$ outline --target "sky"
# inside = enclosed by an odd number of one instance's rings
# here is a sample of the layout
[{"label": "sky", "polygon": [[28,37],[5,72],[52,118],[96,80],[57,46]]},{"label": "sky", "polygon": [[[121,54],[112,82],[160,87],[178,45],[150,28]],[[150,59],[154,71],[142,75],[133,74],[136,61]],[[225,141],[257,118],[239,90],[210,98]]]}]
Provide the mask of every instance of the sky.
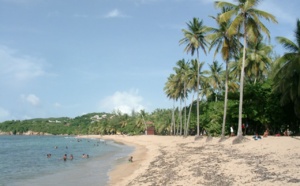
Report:
[{"label": "sky", "polygon": [[[186,23],[196,17],[203,21],[204,25],[215,27],[215,21],[208,16],[216,16],[219,10],[214,7],[213,0],[0,0],[0,122],[8,120],[21,120],[35,118],[62,117],[74,117],[93,112],[112,112],[117,110],[130,114],[134,109],[137,113],[142,109],[149,113],[158,108],[173,108],[173,101],[168,99],[163,89],[168,77],[172,73],[177,61],[182,59],[189,60],[197,57],[184,53],[184,45],[179,45],[179,40],[183,38],[182,29],[187,28]],[[292,39],[299,14],[300,0],[264,0],[259,4],[258,9],[266,11],[276,16],[278,24],[265,22],[271,33],[271,43],[278,54],[282,54],[284,50],[275,42],[275,36],[282,36]],[[206,55],[202,52],[199,60],[209,64],[213,62],[213,51]]]}]

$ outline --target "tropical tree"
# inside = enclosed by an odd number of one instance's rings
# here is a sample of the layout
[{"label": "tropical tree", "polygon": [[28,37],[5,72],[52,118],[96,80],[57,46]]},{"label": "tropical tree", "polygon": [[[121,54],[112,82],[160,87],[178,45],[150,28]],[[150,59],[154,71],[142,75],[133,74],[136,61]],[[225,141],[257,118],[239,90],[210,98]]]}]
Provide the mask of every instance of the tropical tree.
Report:
[{"label": "tropical tree", "polygon": [[275,86],[275,90],[278,90],[281,94],[281,104],[288,104],[291,100],[294,104],[294,111],[296,115],[300,118],[300,21],[298,18],[295,33],[295,42],[292,41],[284,37],[276,37],[277,41],[288,51],[283,56],[279,58],[276,62],[278,69],[275,74],[274,79]]},{"label": "tropical tree", "polygon": [[208,83],[209,83],[213,93],[214,93],[215,99],[215,101],[218,101],[217,98],[220,93],[223,86],[222,83],[222,75],[223,71],[222,69],[222,65],[217,62],[219,61],[213,61],[213,63],[209,65],[209,69]]},{"label": "tropical tree", "polygon": [[167,97],[173,100],[172,118],[171,121],[171,134],[175,134],[176,129],[175,116],[175,102],[178,100],[179,96],[176,91],[176,83],[175,78],[176,78],[174,74],[171,74],[168,78],[167,82],[165,83],[164,90]]},{"label": "tropical tree", "polygon": [[136,126],[141,129],[144,133],[145,134],[147,135],[146,130],[147,130],[147,126],[145,120],[146,114],[148,114],[144,111],[146,110],[140,110],[140,112],[136,121]]},{"label": "tropical tree", "polygon": [[204,87],[202,85],[204,82],[205,76],[207,73],[207,71],[203,71],[202,69],[205,63],[204,62],[198,63],[197,59],[193,59],[190,64],[188,74],[189,81],[188,82],[188,89],[190,89],[193,93],[192,100],[190,105],[188,117],[187,122],[187,130],[189,129],[190,119],[192,109],[194,101],[194,95],[196,92],[197,94],[199,89],[198,87],[198,83],[197,78],[198,80],[198,75],[199,73],[199,77],[202,81],[200,83],[200,87]]},{"label": "tropical tree", "polygon": [[270,33],[266,26],[261,22],[259,18],[264,18],[268,21],[273,21],[271,22],[277,23],[276,18],[271,14],[254,8],[259,4],[260,0],[239,0],[237,5],[228,2],[220,1],[215,1],[215,6],[218,8],[226,8],[230,9],[230,10],[220,15],[220,22],[226,22],[233,17],[234,17],[230,25],[227,30],[228,36],[236,35],[241,32],[241,29],[243,29],[242,33],[243,37],[243,53],[242,51],[243,56],[240,79],[240,88],[239,109],[238,132],[238,137],[242,137],[242,116],[243,98],[244,76],[244,71],[246,56],[247,42],[252,41],[256,41],[258,37],[260,37],[263,31],[270,39]]},{"label": "tropical tree", "polygon": [[[183,87],[183,91],[180,95],[181,101],[184,101],[185,106],[184,107],[184,134],[187,135],[187,127],[186,110],[186,101],[188,93],[187,85],[188,85],[190,79],[189,74],[189,62],[185,62],[185,60],[184,59],[180,60],[175,64],[178,65],[173,68],[176,74],[177,80],[178,80],[177,82],[181,85],[176,87],[179,89],[181,89],[181,87]],[[181,130],[180,134],[182,132],[182,128],[181,126]]]},{"label": "tropical tree", "polygon": [[258,81],[262,82],[266,79],[271,66],[272,60],[270,55],[272,51],[272,46],[266,44],[262,42],[262,38],[257,40],[257,42],[250,42],[249,45],[247,52],[247,57],[245,67],[245,75],[249,81],[254,83],[254,84]]},{"label": "tropical tree", "polygon": [[206,48],[208,43],[205,37],[205,36],[207,32],[207,27],[203,25],[203,20],[199,21],[199,19],[197,18],[193,18],[193,20],[188,23],[187,24],[187,29],[188,30],[184,29],[182,31],[184,35],[184,38],[179,41],[180,44],[186,44],[184,51],[191,54],[193,56],[196,51],[197,57],[197,61],[198,65],[197,70],[198,70],[197,77],[197,87],[198,91],[197,96],[197,133],[198,137],[200,135],[199,116],[199,86],[200,82],[199,73],[199,49],[201,48],[206,55]]},{"label": "tropical tree", "polygon": [[[221,55],[226,64],[225,71],[225,90],[224,105],[224,109],[222,127],[222,137],[226,136],[225,135],[225,128],[227,112],[228,92],[229,67],[229,60],[238,53],[238,51],[240,47],[240,43],[237,36],[235,35],[229,37],[227,33],[227,29],[228,29],[231,23],[231,20],[228,20],[225,22],[220,21],[220,14],[219,13],[217,17],[211,16],[210,17],[214,19],[216,22],[218,26],[217,28],[209,28],[211,33],[208,37],[211,41],[211,44],[209,48],[209,52],[212,48],[215,48],[214,58],[216,57],[217,53],[221,53]],[[222,8],[222,13],[224,13],[230,10],[231,9]]]}]

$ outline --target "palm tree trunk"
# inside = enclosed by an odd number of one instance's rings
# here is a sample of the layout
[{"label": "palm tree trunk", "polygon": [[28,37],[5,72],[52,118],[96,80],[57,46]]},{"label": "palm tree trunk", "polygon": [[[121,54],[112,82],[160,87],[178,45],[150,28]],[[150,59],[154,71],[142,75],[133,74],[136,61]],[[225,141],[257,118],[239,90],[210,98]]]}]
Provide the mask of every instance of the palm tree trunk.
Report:
[{"label": "palm tree trunk", "polygon": [[242,118],[243,102],[243,90],[244,84],[244,69],[245,65],[246,49],[247,45],[246,36],[246,32],[245,21],[244,23],[244,40],[243,53],[243,57],[241,70],[240,85],[240,91],[239,108],[239,112],[238,129],[238,133],[236,134],[239,136],[237,137],[242,136],[243,132],[242,131]]},{"label": "palm tree trunk", "polygon": [[194,95],[193,93],[191,105],[189,111],[189,113],[187,121],[187,132],[189,129],[189,125],[191,112],[193,104],[194,99]]},{"label": "palm tree trunk", "polygon": [[[180,125],[179,127],[180,123],[178,123],[176,127],[176,135],[179,135],[179,132],[180,128],[179,130]],[[180,122],[180,112],[178,115],[179,120]]]},{"label": "palm tree trunk", "polygon": [[183,126],[182,117],[182,99],[180,99],[180,110],[179,108],[180,112],[179,114],[180,120],[180,135],[182,135],[182,126],[183,128],[182,124]]},{"label": "palm tree trunk", "polygon": [[[186,112],[186,98],[187,100],[186,96],[184,100],[185,102],[185,106],[184,115],[185,113],[184,118],[184,136],[188,135],[187,134],[187,127]],[[186,94],[186,83],[184,83],[184,97]]]},{"label": "palm tree trunk", "polygon": [[170,135],[174,135],[175,133],[175,101],[174,99],[173,104],[172,117],[171,124],[171,128]]},{"label": "palm tree trunk", "polygon": [[221,137],[224,138],[225,136],[225,126],[226,122],[227,110],[228,94],[228,60],[226,60],[226,70],[225,74],[226,72],[225,88],[225,92],[224,107],[223,118],[222,129],[222,133]]},{"label": "palm tree trunk", "polygon": [[200,66],[199,65],[199,52],[197,49],[197,136],[201,135],[200,134],[200,130],[199,117],[199,100],[200,92],[199,83],[200,85],[199,70]]}]

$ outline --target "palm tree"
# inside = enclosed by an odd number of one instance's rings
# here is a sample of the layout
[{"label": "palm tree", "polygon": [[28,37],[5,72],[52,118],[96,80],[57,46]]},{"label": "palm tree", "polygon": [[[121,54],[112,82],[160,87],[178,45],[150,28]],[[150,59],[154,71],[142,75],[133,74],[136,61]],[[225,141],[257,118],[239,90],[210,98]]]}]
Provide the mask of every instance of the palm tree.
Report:
[{"label": "palm tree", "polygon": [[175,130],[176,132],[175,125],[176,127],[175,120],[175,103],[178,99],[180,97],[176,94],[174,79],[175,79],[175,75],[173,74],[171,74],[168,78],[167,82],[165,84],[164,90],[167,95],[167,97],[168,97],[173,100],[172,118],[171,121],[171,129],[170,133],[175,135]]},{"label": "palm tree", "polygon": [[198,63],[197,59],[193,59],[190,64],[188,72],[188,79],[189,79],[187,87],[193,92],[192,100],[191,103],[188,116],[187,123],[187,130],[186,128],[187,132],[189,128],[190,117],[192,108],[194,101],[194,94],[197,93],[198,93],[198,89],[199,89],[197,85],[198,81],[197,82],[198,73],[201,80],[202,80],[200,83],[200,87],[202,87],[203,79],[206,77],[204,76],[207,72],[206,71],[202,71],[203,65],[204,67],[204,62]]},{"label": "palm tree", "polygon": [[[220,52],[222,57],[226,64],[225,71],[225,88],[224,109],[223,118],[222,129],[222,133],[221,135],[223,139],[225,135],[225,128],[227,112],[228,93],[228,89],[229,67],[229,61],[232,57],[238,53],[238,49],[240,48],[240,43],[238,40],[237,36],[232,35],[234,36],[229,37],[227,33],[227,30],[231,23],[231,20],[227,20],[226,22],[221,22],[219,18],[220,14],[219,13],[217,17],[211,16],[216,22],[218,26],[218,28],[209,28],[212,33],[208,36],[211,40],[211,44],[209,48],[209,52],[213,47],[217,48],[215,50],[214,57],[215,59],[216,54]],[[222,13],[224,13],[230,10],[231,9],[222,8]]]},{"label": "palm tree", "polygon": [[205,38],[205,34],[207,33],[207,27],[204,27],[202,19],[200,22],[198,18],[193,18],[193,20],[188,23],[187,24],[188,28],[187,30],[183,29],[182,31],[184,35],[184,38],[179,41],[180,45],[183,44],[187,44],[184,50],[188,53],[191,53],[192,57],[196,51],[197,55],[197,61],[198,65],[197,70],[198,68],[197,79],[197,88],[198,92],[197,97],[197,133],[198,137],[200,135],[199,118],[199,83],[200,80],[199,75],[199,49],[201,48],[206,55],[206,51],[207,43],[208,43]]},{"label": "palm tree", "polygon": [[227,22],[231,17],[235,16],[227,31],[228,36],[232,36],[238,34],[243,28],[243,54],[240,81],[240,90],[239,109],[238,132],[238,137],[242,137],[242,115],[243,97],[244,75],[244,71],[246,56],[247,41],[255,41],[261,34],[263,32],[270,38],[269,30],[267,28],[260,20],[259,18],[264,18],[269,21],[271,20],[272,22],[277,23],[276,19],[273,15],[261,10],[255,9],[255,8],[261,0],[238,0],[238,4],[236,5],[228,2],[218,1],[215,2],[215,6],[218,8],[229,8],[230,10],[226,12],[221,14],[219,18],[221,22]]},{"label": "palm tree", "polygon": [[140,110],[139,116],[136,121],[136,126],[144,131],[144,134],[148,135],[147,134],[147,126],[145,120],[146,114],[145,110]]},{"label": "palm tree", "polygon": [[215,94],[215,101],[217,101],[217,97],[220,93],[222,86],[222,73],[223,73],[222,69],[222,65],[219,65],[218,61],[213,61],[213,63],[209,65],[210,71],[209,69],[209,73],[208,80],[213,93]]},{"label": "palm tree", "polygon": [[184,107],[184,117],[185,115],[184,122],[184,134],[187,135],[187,128],[186,111],[186,99],[188,94],[187,93],[187,85],[189,81],[189,62],[185,62],[185,60],[184,59],[180,60],[175,64],[178,65],[173,68],[176,74],[176,76],[178,80],[178,83],[182,86],[178,86],[178,88],[183,87],[183,94],[181,94],[181,101],[184,101],[185,106]]},{"label": "palm tree", "polygon": [[262,42],[262,38],[258,40],[256,41],[258,42],[251,42],[249,43],[249,47],[247,51],[247,57],[245,67],[245,73],[249,80],[255,84],[258,81],[262,81],[266,79],[271,66],[272,60],[270,55],[272,51],[272,46],[266,44]]},{"label": "palm tree", "polygon": [[281,104],[285,104],[291,101],[294,103],[294,111],[296,115],[300,118],[300,81],[299,83],[300,75],[300,21],[298,18],[295,33],[295,43],[292,41],[284,37],[276,37],[277,41],[288,51],[281,57],[275,62],[279,66],[277,71],[275,72],[274,81],[275,85],[275,89],[282,93],[281,100]]},{"label": "palm tree", "polygon": [[[177,74],[171,74],[168,79],[168,80],[165,85],[164,89],[167,96],[175,101],[180,100],[180,107],[178,110],[179,114],[180,126],[180,136],[182,132],[182,120],[181,103],[183,99],[184,95],[184,90],[182,78],[180,76],[181,72],[178,70],[179,71],[175,73]],[[172,119],[175,129],[175,117]],[[174,111],[175,113],[175,108],[174,106],[173,113]],[[175,116],[175,114],[174,113],[171,115]],[[174,70],[177,70],[177,68],[174,68]]]}]

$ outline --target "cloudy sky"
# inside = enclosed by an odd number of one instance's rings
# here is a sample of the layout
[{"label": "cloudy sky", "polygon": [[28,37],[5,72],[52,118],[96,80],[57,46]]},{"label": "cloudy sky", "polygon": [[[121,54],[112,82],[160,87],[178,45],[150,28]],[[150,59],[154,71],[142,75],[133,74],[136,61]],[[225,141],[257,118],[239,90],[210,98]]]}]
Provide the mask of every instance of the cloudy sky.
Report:
[{"label": "cloudy sky", "polygon": [[[0,0],[0,121],[15,119],[25,119],[41,117],[73,117],[92,112],[111,112],[118,109],[123,112],[130,113],[133,109],[137,111],[144,109],[147,113],[159,108],[172,108],[172,103],[164,93],[163,88],[166,81],[177,61],[184,58],[188,60],[193,58],[183,52],[184,46],[179,46],[179,40],[183,38],[182,29],[186,27],[186,23],[196,17],[203,19],[205,25],[215,26],[214,22],[208,15],[215,15],[219,11],[213,7],[213,0]],[[258,8],[269,12],[276,16],[279,24],[267,24],[272,36],[271,42],[275,47],[277,53],[283,52],[274,39],[277,35],[292,38],[299,12],[300,0],[264,0]],[[209,64],[212,60],[212,53],[205,56],[201,53],[201,60]]]}]

